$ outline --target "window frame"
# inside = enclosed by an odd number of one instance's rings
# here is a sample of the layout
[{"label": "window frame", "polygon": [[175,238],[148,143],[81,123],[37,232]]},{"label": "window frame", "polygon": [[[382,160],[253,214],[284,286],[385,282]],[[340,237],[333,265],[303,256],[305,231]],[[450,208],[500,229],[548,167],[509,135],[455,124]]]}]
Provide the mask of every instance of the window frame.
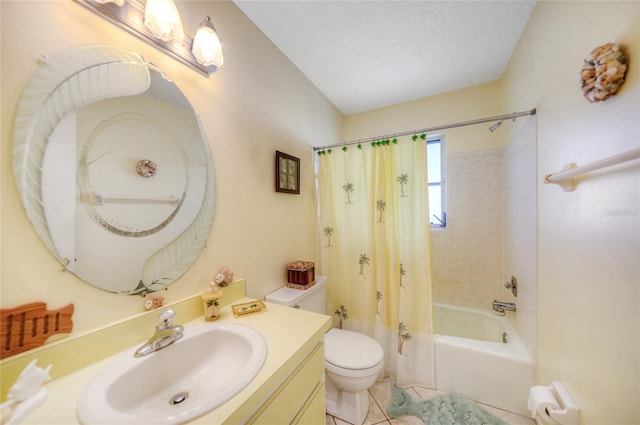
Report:
[{"label": "window frame", "polygon": [[[440,182],[431,182],[427,181],[428,187],[440,186],[441,197],[442,217],[438,217],[434,215],[429,217],[430,227],[432,229],[446,229],[446,221],[447,216],[446,209],[446,202],[445,159],[445,138],[444,134],[440,134],[436,135],[428,136],[426,141],[427,145],[437,143],[440,147]],[[432,223],[432,216],[435,221],[440,221],[440,223]]]}]

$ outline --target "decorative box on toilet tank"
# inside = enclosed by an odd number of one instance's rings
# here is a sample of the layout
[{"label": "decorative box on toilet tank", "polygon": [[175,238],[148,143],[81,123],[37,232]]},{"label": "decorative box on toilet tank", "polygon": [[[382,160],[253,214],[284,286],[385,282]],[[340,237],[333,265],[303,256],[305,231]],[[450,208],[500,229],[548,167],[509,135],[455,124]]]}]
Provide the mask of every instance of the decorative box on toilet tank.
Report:
[{"label": "decorative box on toilet tank", "polygon": [[293,287],[300,286],[301,288],[312,286],[315,281],[314,263],[309,261],[296,261],[291,263],[287,264],[287,274],[289,286]]}]

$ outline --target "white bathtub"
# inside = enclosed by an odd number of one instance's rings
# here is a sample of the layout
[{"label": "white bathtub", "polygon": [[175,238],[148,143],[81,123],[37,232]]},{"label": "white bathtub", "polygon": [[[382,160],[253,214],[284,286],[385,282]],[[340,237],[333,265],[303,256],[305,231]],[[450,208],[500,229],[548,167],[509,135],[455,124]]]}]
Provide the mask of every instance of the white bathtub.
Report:
[{"label": "white bathtub", "polygon": [[[477,401],[528,417],[527,400],[530,387],[534,385],[534,368],[532,359],[519,337],[505,317],[495,315],[491,311],[434,303],[434,325],[435,369],[436,387],[441,390],[460,394]],[[503,342],[503,334],[508,342]]]}]

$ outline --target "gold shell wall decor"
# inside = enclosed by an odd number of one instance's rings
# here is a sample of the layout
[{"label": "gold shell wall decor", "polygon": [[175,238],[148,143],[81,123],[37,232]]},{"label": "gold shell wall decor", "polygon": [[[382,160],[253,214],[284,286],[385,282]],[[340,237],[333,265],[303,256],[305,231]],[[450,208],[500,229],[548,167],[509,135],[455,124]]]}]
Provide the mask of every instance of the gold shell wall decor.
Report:
[{"label": "gold shell wall decor", "polygon": [[627,69],[627,59],[619,45],[612,43],[607,43],[592,50],[588,56],[584,59],[584,63],[581,72],[581,86],[584,97],[590,102],[594,103],[606,100],[611,96],[615,94],[624,81],[625,74]]}]

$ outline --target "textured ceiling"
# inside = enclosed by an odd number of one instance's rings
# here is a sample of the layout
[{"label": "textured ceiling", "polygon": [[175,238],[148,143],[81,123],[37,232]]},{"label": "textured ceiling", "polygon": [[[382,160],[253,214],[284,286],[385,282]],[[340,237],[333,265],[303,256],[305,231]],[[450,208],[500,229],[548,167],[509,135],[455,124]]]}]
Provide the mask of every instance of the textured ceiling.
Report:
[{"label": "textured ceiling", "polygon": [[535,5],[535,1],[315,1],[256,1],[234,0],[234,2],[333,104],[347,115],[500,79]]}]

